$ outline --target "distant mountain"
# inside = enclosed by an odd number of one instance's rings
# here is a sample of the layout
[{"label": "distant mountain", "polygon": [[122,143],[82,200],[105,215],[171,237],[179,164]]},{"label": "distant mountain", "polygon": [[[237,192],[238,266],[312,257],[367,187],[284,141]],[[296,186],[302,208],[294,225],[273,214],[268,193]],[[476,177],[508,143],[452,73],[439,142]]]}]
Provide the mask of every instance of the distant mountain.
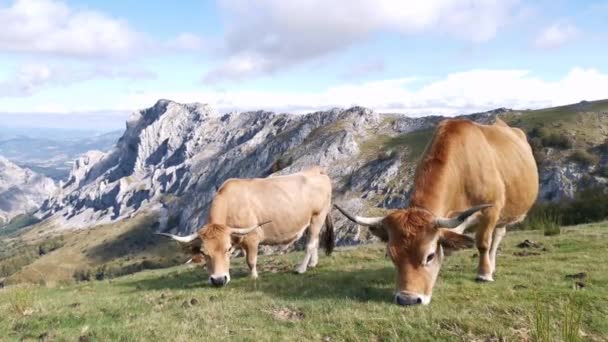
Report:
[{"label": "distant mountain", "polygon": [[21,168],[4,158],[0,156],[0,229],[3,224],[7,223],[13,218],[21,214],[29,213],[37,210],[41,203],[58,189],[51,179],[38,174],[30,170]]},{"label": "distant mountain", "polygon": [[[411,118],[403,115],[381,114],[365,108],[338,109],[302,115],[280,114],[262,111],[220,114],[205,104],[182,104],[163,99],[150,108],[134,113],[127,123],[127,128],[114,149],[107,153],[94,152],[83,156],[75,163],[67,181],[56,195],[44,204],[38,214],[42,217],[55,219],[59,228],[83,228],[102,223],[109,223],[145,211],[158,213],[165,227],[183,233],[194,231],[205,221],[209,204],[217,189],[227,179],[233,177],[258,177],[295,172],[313,164],[324,166],[333,180],[334,200],[351,210],[368,212],[406,206],[417,161],[431,137],[435,125],[444,118],[437,116]],[[498,116],[528,132],[540,166],[541,200],[553,200],[573,196],[580,187],[606,183],[608,172],[602,173],[608,161],[601,147],[608,134],[608,100],[547,109],[521,111],[502,109],[464,116],[474,121],[490,123]],[[363,238],[356,226],[346,222],[338,215],[339,243],[353,243]],[[569,140],[561,146],[559,139]]]},{"label": "distant mountain", "polygon": [[115,145],[122,132],[97,133],[82,131],[71,131],[52,129],[12,130],[0,130],[0,154],[22,167],[28,168],[56,180],[66,180],[74,160],[87,151],[94,150],[108,151]]}]

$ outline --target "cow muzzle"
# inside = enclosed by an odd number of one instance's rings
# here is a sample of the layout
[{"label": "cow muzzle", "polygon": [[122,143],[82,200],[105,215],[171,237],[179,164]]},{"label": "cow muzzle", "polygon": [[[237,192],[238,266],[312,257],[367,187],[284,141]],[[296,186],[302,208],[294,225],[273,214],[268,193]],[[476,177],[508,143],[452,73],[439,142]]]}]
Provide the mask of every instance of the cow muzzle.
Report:
[{"label": "cow muzzle", "polygon": [[219,287],[226,285],[230,280],[230,279],[229,275],[213,275],[209,277],[209,283],[214,286]]},{"label": "cow muzzle", "polygon": [[429,305],[431,298],[430,296],[406,292],[400,292],[395,295],[395,303],[401,306],[424,305]]}]

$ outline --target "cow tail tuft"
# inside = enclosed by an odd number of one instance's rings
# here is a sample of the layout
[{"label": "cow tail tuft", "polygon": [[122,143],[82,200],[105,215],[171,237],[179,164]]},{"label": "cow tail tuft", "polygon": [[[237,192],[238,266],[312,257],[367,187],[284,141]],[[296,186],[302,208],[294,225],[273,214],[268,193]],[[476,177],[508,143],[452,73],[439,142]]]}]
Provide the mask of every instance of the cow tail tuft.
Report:
[{"label": "cow tail tuft", "polygon": [[323,238],[326,255],[331,255],[334,249],[335,245],[335,234],[331,212],[328,212],[325,221],[325,228],[322,239]]}]

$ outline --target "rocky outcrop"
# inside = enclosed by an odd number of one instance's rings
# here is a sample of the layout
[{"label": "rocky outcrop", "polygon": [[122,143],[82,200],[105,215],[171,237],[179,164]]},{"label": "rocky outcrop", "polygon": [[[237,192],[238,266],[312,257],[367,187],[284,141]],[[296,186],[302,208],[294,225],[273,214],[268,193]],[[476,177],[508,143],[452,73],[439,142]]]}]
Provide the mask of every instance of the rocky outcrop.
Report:
[{"label": "rocky outcrop", "polygon": [[50,196],[54,194],[56,186],[51,179],[40,175],[28,169],[24,169],[14,164],[3,157],[0,156],[0,226],[4,223],[8,222],[17,215],[33,212]]}]

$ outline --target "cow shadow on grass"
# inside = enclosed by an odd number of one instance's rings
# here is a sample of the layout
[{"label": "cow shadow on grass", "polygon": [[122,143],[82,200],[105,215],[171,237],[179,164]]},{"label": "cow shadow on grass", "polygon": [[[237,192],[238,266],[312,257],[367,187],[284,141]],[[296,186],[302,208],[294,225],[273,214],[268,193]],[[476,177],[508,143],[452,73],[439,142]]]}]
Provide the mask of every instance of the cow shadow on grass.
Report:
[{"label": "cow shadow on grass", "polygon": [[283,271],[275,273],[260,273],[260,277],[256,280],[250,279],[246,270],[236,269],[231,272],[232,280],[225,288],[214,288],[207,284],[207,272],[199,268],[184,270],[177,270],[159,277],[142,279],[125,282],[120,285],[131,289],[131,291],[201,289],[210,296],[220,291],[236,291],[245,293],[256,292],[262,292],[270,296],[291,300],[303,300],[334,299],[354,300],[362,302],[390,302],[393,295],[394,289],[394,268],[389,266],[383,267],[375,267],[357,270],[350,270],[337,272],[333,270],[313,269],[304,274],[295,274],[290,271]]}]

